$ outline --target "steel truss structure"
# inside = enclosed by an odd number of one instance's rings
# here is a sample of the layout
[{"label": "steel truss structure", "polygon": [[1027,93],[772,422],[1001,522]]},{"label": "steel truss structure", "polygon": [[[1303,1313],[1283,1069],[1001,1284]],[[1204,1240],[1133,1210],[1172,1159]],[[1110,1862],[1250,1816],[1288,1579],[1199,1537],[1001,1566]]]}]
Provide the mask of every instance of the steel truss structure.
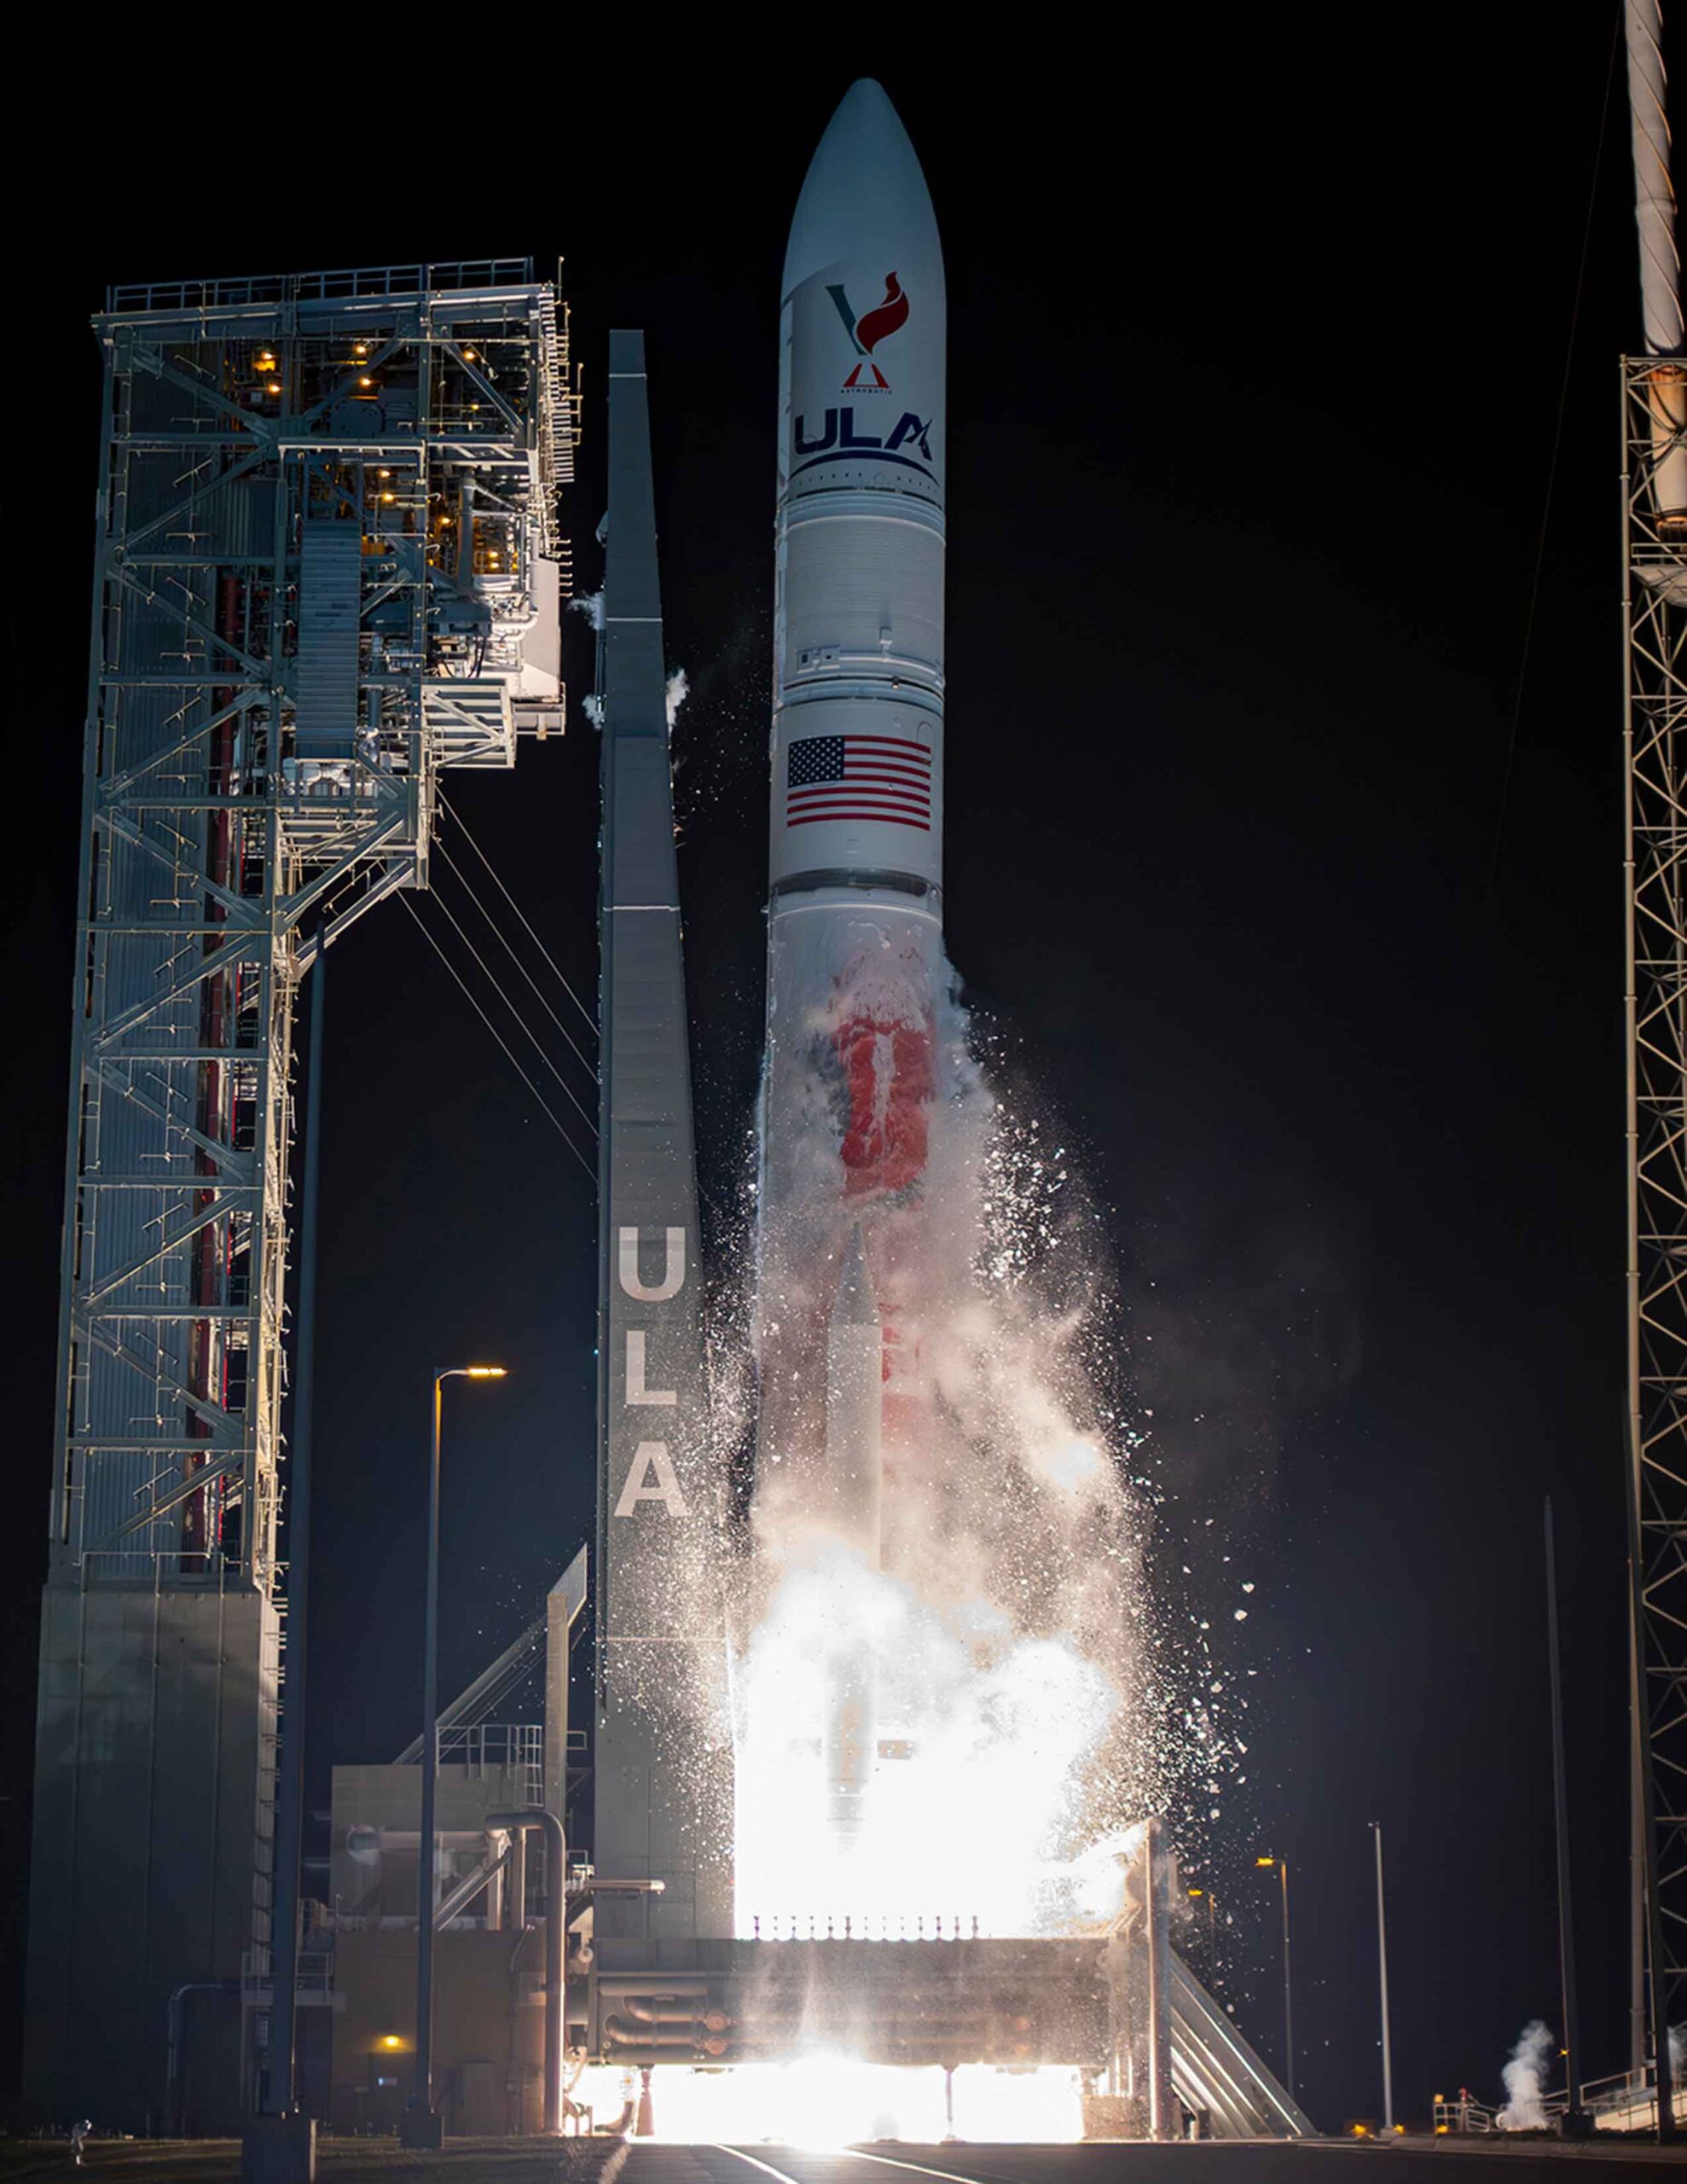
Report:
[{"label": "steel truss structure", "polygon": [[395,890],[426,887],[438,776],[446,766],[510,766],[519,730],[562,727],[557,602],[570,584],[555,493],[571,476],[578,409],[564,309],[525,259],[115,289],[95,323],[105,363],[73,1029],[50,1564],[43,1640],[31,1943],[29,2091],[45,2107],[141,2127],[163,2114],[167,2003],[185,1984],[232,1982],[269,1944],[269,1830],[285,1584],[277,1558],[293,1009],[316,952]]},{"label": "steel truss structure", "polygon": [[[1654,356],[1623,362],[1627,928],[1629,1485],[1637,1594],[1635,1653],[1637,2058],[1644,2052],[1638,1966],[1653,1964],[1652,1995],[1667,2026],[1687,2018],[1687,366]],[[1649,1832],[1655,1884],[1649,1900],[1639,1883]]]}]

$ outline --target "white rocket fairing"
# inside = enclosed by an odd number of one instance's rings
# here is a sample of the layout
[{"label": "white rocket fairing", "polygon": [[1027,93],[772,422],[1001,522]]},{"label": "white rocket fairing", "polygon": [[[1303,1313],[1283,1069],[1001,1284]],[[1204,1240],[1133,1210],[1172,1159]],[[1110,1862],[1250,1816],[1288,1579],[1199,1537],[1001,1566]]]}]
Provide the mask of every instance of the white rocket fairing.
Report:
[{"label": "white rocket fairing", "polygon": [[931,205],[914,151],[888,98],[874,82],[855,84],[838,109],[809,170],[792,227],[785,264],[781,332],[771,878],[774,915],[844,907],[864,892],[904,909],[915,901],[934,918],[941,874],[945,305],[942,260]]},{"label": "white rocket fairing", "polygon": [[[937,1077],[936,1007],[940,977],[942,781],[945,301],[942,255],[930,195],[910,141],[884,90],[867,79],[852,86],[833,116],[805,179],[786,251],[781,323],[768,1035],[760,1179],[758,1523],[782,1549],[817,1532],[894,1568],[900,1479],[917,1466],[925,1407],[918,1325],[927,1240],[923,1194]],[[844,1676],[822,1737],[833,1821],[851,1832],[874,1763],[874,1672],[864,1659]],[[876,1473],[869,1493],[859,1472],[869,1449]],[[878,1365],[863,1384],[862,1342]],[[859,1519],[871,1502],[870,1542]]]}]

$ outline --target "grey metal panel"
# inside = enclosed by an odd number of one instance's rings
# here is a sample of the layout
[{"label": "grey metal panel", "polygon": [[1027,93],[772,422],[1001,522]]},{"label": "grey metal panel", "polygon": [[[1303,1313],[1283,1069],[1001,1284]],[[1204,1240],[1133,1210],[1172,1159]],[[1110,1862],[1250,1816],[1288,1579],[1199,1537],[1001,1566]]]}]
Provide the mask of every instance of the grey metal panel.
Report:
[{"label": "grey metal panel", "polygon": [[299,648],[295,675],[295,749],[300,759],[351,756],[357,717],[362,538],[361,526],[352,521],[316,520],[304,524],[301,543]]},{"label": "grey metal panel", "polygon": [[52,2116],[86,2115],[135,2132],[161,2126],[169,1996],[185,1982],[239,1981],[245,1951],[267,1939],[267,1924],[254,1916],[253,1844],[272,1769],[276,1657],[276,1611],[252,1591],[110,1583],[78,1589],[53,1583],[44,1593],[32,1875],[26,2078],[32,2101]]},{"label": "grey metal panel", "polygon": [[690,1081],[643,340],[637,332],[611,334],[608,550],[603,653],[599,1556],[596,1579],[599,1686],[594,1768],[596,1867],[616,1879],[661,1879],[663,1895],[600,1901],[599,1934],[681,1943],[731,1932],[730,1769],[719,1557],[720,1486],[706,1409]]}]

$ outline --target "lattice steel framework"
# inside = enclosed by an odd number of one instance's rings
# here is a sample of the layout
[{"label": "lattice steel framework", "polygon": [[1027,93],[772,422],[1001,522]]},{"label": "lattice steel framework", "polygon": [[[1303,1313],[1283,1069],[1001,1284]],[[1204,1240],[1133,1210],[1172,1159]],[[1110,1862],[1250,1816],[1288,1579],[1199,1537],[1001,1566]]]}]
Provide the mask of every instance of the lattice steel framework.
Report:
[{"label": "lattice steel framework", "polygon": [[1666,2024],[1687,2018],[1687,368],[1655,356],[1623,363],[1625,601],[1628,665],[1625,736],[1627,782],[1630,1491],[1638,1544],[1637,1793],[1649,1786],[1657,1889],[1649,1931],[1656,1939]]},{"label": "lattice steel framework", "polygon": [[[95,323],[106,364],[88,721],[49,1577],[44,1616],[32,1915],[31,2078],[38,2099],[123,2120],[159,2111],[165,1998],[183,1979],[237,1978],[245,1950],[268,1944],[270,1792],[284,1585],[277,1559],[294,1002],[316,951],[389,892],[425,886],[439,770],[512,764],[519,728],[561,728],[556,604],[569,584],[554,497],[571,473],[577,406],[564,311],[524,259],[115,289]],[[98,2097],[75,2090],[84,2067],[103,2073]]]}]

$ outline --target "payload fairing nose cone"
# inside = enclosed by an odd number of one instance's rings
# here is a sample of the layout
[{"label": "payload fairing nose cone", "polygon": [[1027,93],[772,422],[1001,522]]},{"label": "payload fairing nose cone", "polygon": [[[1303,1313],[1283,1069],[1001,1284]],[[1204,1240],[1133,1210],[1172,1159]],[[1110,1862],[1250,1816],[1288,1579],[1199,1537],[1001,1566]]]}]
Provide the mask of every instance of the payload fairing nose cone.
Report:
[{"label": "payload fairing nose cone", "polygon": [[894,107],[877,81],[861,78],[851,87],[838,107],[808,170],[788,240],[781,291],[785,299],[815,273],[853,256],[889,253],[892,266],[900,253],[910,276],[917,276],[940,314],[944,310],[943,271],[936,220],[918,156]]},{"label": "payload fairing nose cone", "polygon": [[941,865],[945,297],[942,255],[930,200],[913,145],[878,84],[862,79],[844,96],[816,152],[802,190],[786,253],[782,314],[772,865],[774,903],[826,886],[873,886],[934,909]]}]

